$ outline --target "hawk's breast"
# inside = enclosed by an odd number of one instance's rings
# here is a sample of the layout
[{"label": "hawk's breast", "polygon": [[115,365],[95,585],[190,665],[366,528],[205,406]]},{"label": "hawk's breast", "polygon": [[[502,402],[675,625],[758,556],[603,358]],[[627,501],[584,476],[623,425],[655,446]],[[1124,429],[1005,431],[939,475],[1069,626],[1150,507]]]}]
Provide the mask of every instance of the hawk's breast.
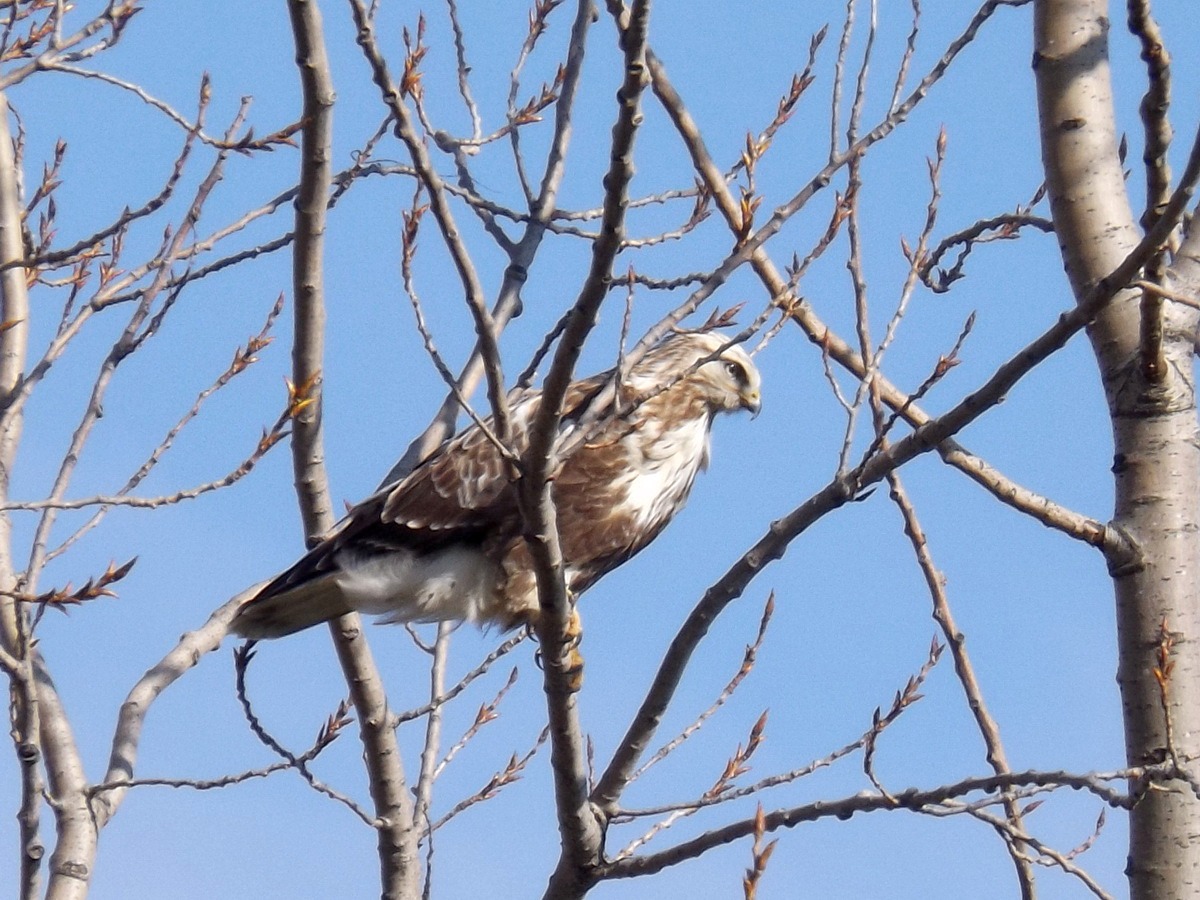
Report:
[{"label": "hawk's breast", "polygon": [[629,468],[622,484],[623,492],[622,511],[634,521],[638,530],[652,530],[671,518],[687,498],[697,473],[707,465],[709,446],[709,421],[706,416],[685,419],[671,428],[646,429],[631,436]]}]

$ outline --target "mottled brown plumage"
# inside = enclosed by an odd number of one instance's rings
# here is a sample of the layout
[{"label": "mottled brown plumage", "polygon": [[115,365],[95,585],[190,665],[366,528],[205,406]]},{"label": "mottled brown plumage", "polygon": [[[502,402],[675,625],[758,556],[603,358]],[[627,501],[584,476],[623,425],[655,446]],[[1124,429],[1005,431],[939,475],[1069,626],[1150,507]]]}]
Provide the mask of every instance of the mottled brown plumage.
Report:
[{"label": "mottled brown plumage", "polygon": [[[511,467],[482,429],[472,426],[450,441],[406,477],[355,507],[332,535],[251,597],[233,622],[233,631],[254,638],[281,636],[353,610],[384,615],[385,621],[410,622],[464,619],[510,627],[533,621],[538,609],[535,580],[523,534]],[[717,412],[759,408],[760,377],[747,353],[712,332],[673,335],[649,352],[624,378],[618,416],[611,405],[594,410],[591,403],[612,379],[612,371],[572,383],[565,399],[553,489],[568,589],[576,596],[652,542],[685,502],[696,474],[707,464],[709,430]],[[528,431],[542,397],[535,391],[513,406],[512,448],[519,456],[528,448]],[[583,415],[591,422],[584,441],[578,433]]]}]

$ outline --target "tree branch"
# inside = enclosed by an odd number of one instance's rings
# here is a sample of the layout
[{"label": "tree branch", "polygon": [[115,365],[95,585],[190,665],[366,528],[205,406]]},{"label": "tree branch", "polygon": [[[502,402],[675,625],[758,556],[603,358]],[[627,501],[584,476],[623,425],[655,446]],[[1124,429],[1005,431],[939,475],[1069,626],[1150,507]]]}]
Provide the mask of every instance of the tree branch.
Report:
[{"label": "tree branch", "polygon": [[[42,850],[39,834],[43,785],[40,770],[41,738],[27,614],[10,594],[17,587],[12,559],[12,532],[9,514],[0,510],[0,588],[6,593],[0,594],[0,648],[4,653],[12,694],[12,732],[21,779],[21,804],[18,812],[20,849],[19,896],[24,900],[33,900],[39,894]],[[0,322],[13,324],[0,332],[0,410],[9,406],[23,376],[28,343],[29,307],[26,269],[18,265],[0,268]],[[11,263],[24,258],[23,219],[18,189],[18,173],[10,127],[7,95],[0,93],[0,264]],[[8,498],[10,477],[21,435],[22,417],[19,410],[0,418],[0,498]]]},{"label": "tree branch", "polygon": [[[1109,786],[1107,782],[1145,775],[1146,769],[1115,773],[1100,773],[1083,776],[1063,771],[1047,772],[1030,771],[972,778],[930,789],[910,789],[894,794],[864,792],[835,801],[820,801],[766,814],[765,829],[771,831],[829,818],[848,819],[855,814],[900,809],[919,811],[974,792],[994,793],[1019,788],[1056,789],[1062,787],[1089,791],[1113,807],[1126,809],[1134,802],[1133,798]],[[749,818],[715,829],[660,853],[614,861],[602,867],[600,874],[603,879],[642,877],[697,857],[714,848],[755,833],[755,818]]]},{"label": "tree branch", "polygon": [[[327,199],[330,187],[333,89],[325,49],[320,14],[315,0],[288,0],[304,99],[304,121],[300,189],[296,207],[296,247],[293,258],[296,333],[293,351],[293,384],[315,386],[322,373],[324,309],[322,259]],[[382,896],[388,900],[414,900],[419,894],[419,861],[411,798],[405,784],[402,762],[381,679],[355,613],[330,622],[330,632],[356,710],[378,828],[378,845]],[[317,401],[295,418],[292,443],[297,492],[308,542],[315,541],[332,527],[334,519],[325,469],[321,424],[321,403]]]},{"label": "tree branch", "polygon": [[863,461],[857,468],[834,480],[784,517],[772,522],[766,534],[710,588],[685,621],[670,646],[635,717],[592,793],[592,802],[611,815],[641,756],[659,724],[694,650],[724,607],[739,597],[767,563],[782,557],[791,542],[820,518],[848,502],[904,464],[937,447],[1002,400],[1025,375],[1079,332],[1132,278],[1159,245],[1151,235],[1108,276],[1099,280],[1071,311],[1062,314],[1054,324],[1003,365],[986,382],[942,416],[928,420],[909,435]]},{"label": "tree branch", "polygon": [[263,585],[258,584],[240,593],[215,610],[203,626],[185,634],[170,652],[143,675],[130,691],[120,709],[115,729],[106,772],[101,782],[103,791],[94,790],[90,806],[97,833],[101,831],[116,813],[133,778],[145,719],[153,702],[180,677],[196,665],[203,656],[217,649],[227,634],[229,624],[244,601],[255,594]]},{"label": "tree branch", "polygon": [[376,40],[373,22],[361,0],[349,0],[357,32],[357,41],[372,71],[373,78],[394,118],[396,133],[408,150],[419,179],[425,187],[433,213],[463,286],[467,303],[473,318],[488,385],[488,395],[500,439],[507,441],[510,435],[509,415],[498,343],[499,328],[485,302],[482,287],[449,205],[444,184],[433,165],[424,142],[416,132],[401,91],[393,81]]},{"label": "tree branch", "polygon": [[[945,462],[962,471],[1004,503],[1063,533],[1102,549],[1113,559],[1128,557],[1128,546],[1120,534],[1097,521],[1070,511],[1017,484],[955,441],[949,440],[937,450]],[[660,61],[651,52],[647,57],[653,90],[674,123],[692,158],[696,170],[732,230],[740,225],[738,205],[706,147],[698,128],[672,85]],[[759,249],[750,258],[752,267],[774,300],[821,350],[860,378],[865,377],[868,367],[860,355],[840,337],[833,333],[807,305],[798,303],[789,284],[776,267],[764,249]],[[910,397],[877,373],[875,383],[882,399],[893,409],[899,411],[910,425],[918,428],[930,419]],[[826,167],[818,177],[830,178],[834,172]]]},{"label": "tree branch", "polygon": [[[985,744],[987,761],[996,775],[1007,775],[1011,772],[1003,746],[998,725],[989,711],[965,645],[965,636],[959,629],[950,608],[943,577],[936,566],[915,509],[898,474],[893,472],[888,478],[890,494],[901,514],[905,533],[910,542],[933,604],[933,615],[950,649],[956,674],[966,697],[967,703]],[[1016,868],[1023,898],[1036,897],[1036,889],[1031,867],[1024,855],[1022,841],[1014,839],[1008,830],[999,831],[1005,841]],[[1005,794],[1003,804],[1007,822],[1014,831],[1024,832],[1023,817],[1019,806],[1012,794]]]},{"label": "tree branch", "polygon": [[624,233],[624,205],[633,172],[633,145],[641,120],[640,99],[647,80],[645,62],[650,0],[635,0],[623,27],[619,8],[614,11],[625,61],[625,76],[617,95],[618,111],[612,134],[609,171],[605,177],[604,215],[587,277],[568,317],[543,386],[542,399],[530,429],[529,448],[523,459],[523,476],[518,486],[528,545],[535,567],[540,605],[537,633],[542,648],[559,827],[563,847],[558,866],[547,887],[546,898],[578,897],[587,891],[588,871],[599,862],[603,844],[602,827],[588,801],[587,767],[575,698],[577,673],[573,673],[567,631],[572,605],[566,590],[550,476],[556,463],[556,443],[563,401],[576,362],[608,291],[613,263]]},{"label": "tree branch", "polygon": [[[1138,542],[1141,551],[1134,565],[1110,566],[1115,592],[1118,665],[1127,759],[1137,764],[1169,754],[1195,755],[1200,748],[1200,661],[1195,642],[1200,626],[1194,578],[1178,576],[1177,560],[1200,557],[1200,470],[1193,356],[1197,311],[1147,294],[1142,304],[1135,290],[1127,290],[1104,307],[1088,332],[1111,415],[1114,459],[1114,522]],[[1109,4],[1100,0],[1043,0],[1035,5],[1034,58],[1043,163],[1060,250],[1076,301],[1082,309],[1095,293],[1094,286],[1123,259],[1153,268],[1191,202],[1200,168],[1200,133],[1196,138],[1180,181],[1153,225],[1141,236],[1126,192],[1109,58]],[[1151,792],[1131,811],[1128,878],[1131,898],[1188,895],[1200,874],[1200,797],[1183,789]],[[1155,650],[1167,624],[1185,638],[1176,645],[1175,678],[1155,668]],[[1113,286],[1126,287],[1138,274],[1135,269]]]},{"label": "tree branch", "polygon": [[[529,215],[523,219],[526,225],[522,236],[509,253],[510,260],[493,311],[493,320],[497,329],[502,329],[521,309],[520,291],[555,212],[555,203],[565,169],[566,151],[570,141],[572,116],[585,54],[587,34],[592,20],[593,6],[591,0],[579,0],[570,39],[558,101],[555,105],[555,124],[538,197],[531,202]],[[426,430],[409,445],[402,457],[385,476],[381,487],[399,480],[453,434],[459,409],[456,393],[452,390]],[[457,382],[458,390],[464,397],[471,394],[486,370],[483,342],[478,340],[471,356],[464,366]],[[528,40],[521,53],[526,54],[531,47]],[[551,7],[546,7],[543,16],[549,13]]]}]

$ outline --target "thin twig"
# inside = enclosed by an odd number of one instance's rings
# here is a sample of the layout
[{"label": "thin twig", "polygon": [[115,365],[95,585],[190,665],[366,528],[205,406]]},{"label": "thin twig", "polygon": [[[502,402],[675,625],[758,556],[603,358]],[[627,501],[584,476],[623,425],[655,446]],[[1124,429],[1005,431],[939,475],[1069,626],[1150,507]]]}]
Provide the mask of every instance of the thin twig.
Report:
[{"label": "thin twig", "polygon": [[392,719],[395,727],[426,715],[457,697],[475,680],[489,671],[493,664],[529,637],[529,633],[524,631],[507,639],[488,655],[473,669],[461,678],[455,686],[444,692],[435,700],[415,709],[398,714]]},{"label": "thin twig", "polygon": [[[965,645],[965,636],[959,629],[951,611],[943,577],[936,567],[925,535],[913,505],[899,475],[893,472],[888,478],[891,497],[902,517],[903,526],[926,584],[933,606],[933,616],[950,648],[956,674],[985,745],[987,761],[996,774],[1007,774],[1011,771],[1002,742],[998,725],[990,713]],[[1032,870],[1023,852],[1023,842],[1015,841],[1008,830],[1000,830],[1016,869],[1023,896],[1029,898],[1036,894]],[[1020,808],[1012,796],[1004,796],[1005,815],[1013,831],[1025,831]]]},{"label": "thin twig", "polygon": [[[256,354],[271,342],[270,332],[282,308],[282,293],[269,311],[263,327],[258,334],[248,340],[245,347],[238,348],[230,365],[209,387],[201,391],[192,406],[152,451],[150,455],[115,495],[119,502],[111,504],[101,504],[101,508],[56,547],[47,553],[48,562],[61,555],[103,520],[108,510],[114,505],[120,505],[147,476],[170,449],[181,432],[199,413],[204,402],[258,360]],[[273,445],[274,429],[261,437],[255,452],[224,478],[211,483],[213,489],[232,483],[244,476]],[[165,503],[176,502],[169,497],[152,498]],[[281,421],[275,426],[281,431]],[[188,499],[180,495],[179,500]],[[197,495],[204,490],[197,489]]]},{"label": "thin twig", "polygon": [[470,90],[468,75],[471,69],[466,58],[466,51],[462,28],[459,22],[457,4],[454,0],[446,0],[451,24],[453,30],[457,64],[457,72],[459,91],[472,122],[472,138],[477,141],[481,138],[482,125],[478,109]]},{"label": "thin twig", "polygon": [[[1071,310],[1061,315],[1058,321],[1001,366],[981,387],[969,394],[944,415],[927,421],[906,437],[878,453],[844,477],[836,478],[798,507],[771,524],[766,534],[707,591],[674,638],[634,719],[593,792],[593,802],[602,809],[613,809],[673,695],[691,656],[716,616],[738,597],[768,563],[781,557],[792,541],[830,511],[836,510],[907,462],[937,447],[999,402],[1027,374],[1081,330],[1107,302],[1127,285],[1173,224],[1164,218],[1110,275],[1099,280]],[[1200,170],[1200,149],[1196,164]]]},{"label": "thin twig", "polygon": [[[772,812],[766,815],[764,831],[771,832],[812,821],[834,818],[844,820],[861,813],[893,810],[899,808],[918,811],[976,792],[991,794],[1011,789],[1018,794],[1022,788],[1067,788],[1087,790],[1117,808],[1128,809],[1135,798],[1109,785],[1130,776],[1141,777],[1153,770],[1132,768],[1121,773],[1097,773],[1082,775],[1061,771],[1043,772],[1031,771],[971,778],[929,789],[909,789],[890,795],[864,792],[836,800],[825,800]],[[728,824],[658,853],[612,861],[602,866],[597,876],[602,879],[643,877],[697,857],[714,848],[755,833],[755,820],[751,818]],[[1154,771],[1154,780],[1163,778],[1165,773]]]},{"label": "thin twig", "polygon": [[273,132],[262,138],[255,138],[251,128],[241,138],[217,137],[209,135],[164,101],[153,96],[141,86],[105,72],[90,70],[54,60],[43,67],[48,71],[55,71],[88,79],[98,80],[133,94],[153,108],[158,110],[190,135],[194,135],[203,143],[218,149],[224,149],[247,153],[272,149],[278,146],[295,146],[291,136],[300,129],[302,123],[295,123]]},{"label": "thin twig", "polygon": [[447,751],[434,770],[433,777],[438,779],[445,769],[479,732],[485,726],[499,717],[498,710],[500,703],[515,684],[518,676],[518,668],[514,667],[505,683],[501,687],[492,700],[481,705],[471,725]]},{"label": "thin twig", "polygon": [[[164,248],[157,258],[156,273],[152,283],[139,302],[120,335],[101,364],[87,404],[60,465],[48,498],[59,501],[64,497],[85,445],[102,414],[103,400],[118,366],[144,344],[145,339],[157,331],[162,316],[152,316],[153,303],[166,286],[171,266],[185,254],[187,236],[192,232],[210,195],[223,176],[224,165],[229,151],[220,151],[195,193],[192,202],[178,228],[164,240]],[[49,536],[57,517],[57,510],[45,507],[36,527],[24,580],[26,592],[34,593],[45,561]],[[225,133],[230,136],[241,126],[247,107],[244,101]],[[162,310],[169,309],[177,290],[168,294]],[[206,105],[202,98],[201,109]]]},{"label": "thin twig", "polygon": [[449,642],[453,624],[449,622],[439,622],[430,671],[430,704],[432,708],[426,720],[426,732],[420,759],[420,766],[414,794],[414,822],[427,827],[429,823],[429,809],[432,798],[433,785],[437,775],[437,760],[441,747],[442,705],[437,703],[445,688],[445,672],[449,649]]},{"label": "thin twig", "polygon": [[541,730],[532,747],[524,755],[518,756],[515,752],[510,758],[504,769],[494,774],[483,787],[473,794],[458,803],[427,828],[427,835],[431,835],[458,815],[470,808],[493,798],[501,790],[519,780],[524,769],[548,738],[550,727],[546,726]]},{"label": "thin twig", "polygon": [[406,146],[419,179],[424,185],[433,214],[461,281],[468,307],[473,318],[488,385],[488,395],[500,440],[507,441],[510,435],[509,411],[505,397],[503,373],[498,347],[499,328],[485,302],[482,287],[447,200],[444,183],[434,167],[424,142],[414,129],[403,95],[404,87],[394,83],[376,40],[374,27],[361,0],[349,0],[357,32],[356,39],[369,65],[384,102],[393,115],[396,134]]},{"label": "thin twig", "polygon": [[[0,77],[0,92],[20,83],[52,62],[72,63],[87,59],[118,43],[127,24],[140,9],[137,2],[116,2],[106,3],[104,10],[71,35],[65,36],[58,34],[56,25],[51,45],[43,52],[36,52],[36,43],[18,48],[8,46],[5,57],[31,59],[28,63],[10,70]],[[106,29],[108,34],[77,50],[72,50]]]},{"label": "thin twig", "polygon": [[[959,469],[1005,503],[1070,536],[1099,547],[1114,558],[1128,554],[1128,543],[1119,533],[1094,520],[1061,507],[1019,485],[952,440],[937,449],[945,462]],[[648,60],[654,92],[668,113],[692,157],[693,164],[732,230],[737,227],[736,203],[705,146],[697,126],[671,84],[661,63],[650,53]],[[860,378],[866,371],[866,363],[846,342],[834,334],[807,305],[797,301],[794,293],[764,250],[757,248],[749,261],[768,292],[821,350]],[[905,409],[904,419],[917,428],[930,420],[909,397],[879,375],[875,384],[885,402],[894,409]],[[921,84],[931,84],[1001,3],[985,2],[972,22]],[[657,336],[695,306],[700,292],[647,334],[647,339]],[[827,236],[831,241],[843,216],[841,203],[837,205]],[[911,109],[923,94],[919,87],[903,105]],[[715,272],[704,284],[717,282]],[[819,177],[828,177],[833,171],[823,171]]]},{"label": "thin twig", "polygon": [[711,716],[730,699],[741,683],[754,667],[758,652],[766,635],[766,631],[774,611],[774,591],[768,596],[754,641],[747,646],[739,669],[722,690],[714,702],[680,733],[661,747],[632,775],[631,781],[639,778],[650,768],[664,759],[700,729]]},{"label": "thin twig", "polygon": [[[1098,900],[1116,900],[1106,891],[1084,870],[1073,862],[1071,855],[1062,853],[1052,848],[1037,838],[1027,833],[1010,820],[991,815],[981,810],[969,810],[972,816],[988,824],[1005,835],[1006,841],[1015,846],[1025,845],[1037,853],[1036,857],[1021,856],[1027,862],[1034,862],[1046,866],[1054,866],[1078,879]],[[956,809],[953,804],[947,803],[951,810]],[[1100,820],[1103,821],[1103,809]]]},{"label": "thin twig", "polygon": [[287,749],[267,730],[253,710],[247,690],[245,679],[250,661],[254,658],[253,640],[238,647],[234,654],[236,678],[236,694],[251,732],[269,749],[281,758],[289,768],[295,770],[309,786],[319,793],[347,807],[361,820],[372,828],[381,829],[386,824],[375,818],[352,799],[316,778],[309,769],[306,760]]},{"label": "thin twig", "polygon": [[[1031,214],[1025,206],[1012,213],[1006,213],[980,220],[961,230],[947,236],[930,252],[920,258],[920,277],[924,284],[935,293],[946,293],[954,283],[964,277],[964,267],[967,258],[977,244],[1000,240],[1014,240],[1022,228],[1030,227],[1045,233],[1053,233],[1053,224],[1049,219]],[[958,251],[954,264],[947,269],[939,268],[942,258],[956,247]]]},{"label": "thin twig", "polygon": [[[530,203],[530,211],[524,232],[512,251],[493,311],[493,320],[497,329],[502,329],[521,308],[520,292],[555,210],[555,203],[565,170],[566,154],[570,139],[573,110],[581,76],[587,36],[592,20],[592,9],[589,2],[580,0],[571,32],[558,101],[555,105],[555,122],[539,193]],[[424,432],[412,441],[401,458],[384,477],[381,486],[393,483],[410,471],[453,433],[458,413],[457,401],[452,392]],[[486,372],[482,343],[478,341],[458,380],[459,391],[468,397]],[[549,0],[539,0],[538,15],[545,16],[558,4]],[[531,52],[535,34],[527,45]],[[531,34],[536,24],[531,21]],[[520,175],[525,185],[523,169]]]}]

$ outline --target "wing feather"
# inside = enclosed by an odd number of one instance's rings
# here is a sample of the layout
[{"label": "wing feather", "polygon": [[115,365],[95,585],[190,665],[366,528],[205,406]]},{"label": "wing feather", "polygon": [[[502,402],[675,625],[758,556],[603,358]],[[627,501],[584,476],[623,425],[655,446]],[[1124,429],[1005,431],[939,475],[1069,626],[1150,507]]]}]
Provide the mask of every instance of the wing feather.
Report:
[{"label": "wing feather", "polygon": [[[513,470],[490,438],[474,425],[450,440],[399,482],[387,487],[355,506],[332,534],[269,583],[249,603],[285,593],[338,570],[337,556],[347,549],[360,554],[386,553],[401,548],[426,553],[456,542],[503,546],[519,535],[520,524]],[[572,421],[611,378],[611,371],[570,384],[564,403],[564,427],[569,427]],[[528,448],[528,430],[540,402],[540,392],[531,392],[512,408],[512,450],[519,455]],[[597,507],[588,509],[587,515],[602,511]]]}]

